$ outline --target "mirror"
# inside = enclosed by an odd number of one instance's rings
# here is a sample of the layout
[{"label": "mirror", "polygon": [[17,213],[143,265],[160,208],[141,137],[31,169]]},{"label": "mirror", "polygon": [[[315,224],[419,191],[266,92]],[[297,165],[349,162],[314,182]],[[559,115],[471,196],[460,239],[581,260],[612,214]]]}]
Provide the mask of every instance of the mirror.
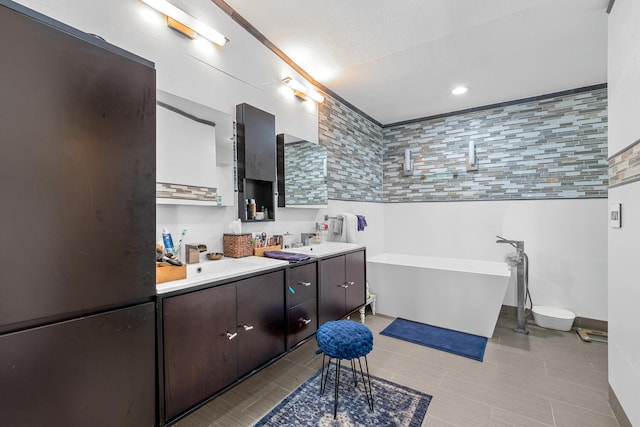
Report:
[{"label": "mirror", "polygon": [[233,158],[233,119],[231,115],[162,90],[157,89],[156,126],[156,156],[157,204],[234,205]]},{"label": "mirror", "polygon": [[277,138],[278,154],[278,198],[280,207],[318,208],[327,206],[328,201],[328,191],[326,175],[327,171],[327,151],[324,146],[286,134],[279,134]]}]

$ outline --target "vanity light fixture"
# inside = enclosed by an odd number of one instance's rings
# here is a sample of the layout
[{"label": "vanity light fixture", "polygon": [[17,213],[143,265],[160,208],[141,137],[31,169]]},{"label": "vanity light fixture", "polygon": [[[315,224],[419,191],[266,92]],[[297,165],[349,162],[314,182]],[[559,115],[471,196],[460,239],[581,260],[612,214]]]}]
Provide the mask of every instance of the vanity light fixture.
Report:
[{"label": "vanity light fixture", "polygon": [[404,175],[412,175],[413,173],[413,163],[411,159],[411,149],[406,147],[405,151],[403,167],[403,171]]},{"label": "vanity light fixture", "polygon": [[195,39],[198,35],[220,46],[224,46],[229,41],[226,37],[207,25],[165,0],[140,0],[144,3],[166,16],[168,26],[191,39]]},{"label": "vanity light fixture", "polygon": [[457,86],[450,92],[454,95],[461,95],[465,94],[468,90],[468,87],[464,86]]},{"label": "vanity light fixture", "polygon": [[324,101],[324,97],[319,93],[310,89],[301,83],[295,80],[291,77],[285,77],[281,82],[293,90],[295,96],[301,99],[305,100],[309,98],[318,103],[322,103]]},{"label": "vanity light fixture", "polygon": [[468,152],[466,166],[466,170],[469,171],[477,171],[478,169],[476,152],[474,140],[470,140],[468,144]]}]

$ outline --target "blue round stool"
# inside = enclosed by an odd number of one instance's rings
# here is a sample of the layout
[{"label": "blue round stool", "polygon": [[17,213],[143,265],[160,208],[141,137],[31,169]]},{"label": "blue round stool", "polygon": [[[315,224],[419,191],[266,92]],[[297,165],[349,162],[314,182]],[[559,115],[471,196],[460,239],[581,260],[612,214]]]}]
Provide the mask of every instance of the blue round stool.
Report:
[{"label": "blue round stool", "polygon": [[[339,374],[342,360],[350,360],[354,384],[357,388],[357,377],[354,362],[357,358],[369,409],[373,412],[373,397],[367,359],[366,355],[373,349],[373,336],[371,332],[366,326],[351,320],[339,320],[324,323],[317,331],[316,338],[320,349],[323,353],[323,362],[321,380],[320,394],[323,394],[329,374],[329,368],[331,364],[331,359],[336,359],[336,368],[334,398],[334,420],[337,414],[339,383]],[[360,358],[364,356],[368,383],[365,379]],[[330,357],[327,366],[327,371],[325,377],[325,357]]]}]

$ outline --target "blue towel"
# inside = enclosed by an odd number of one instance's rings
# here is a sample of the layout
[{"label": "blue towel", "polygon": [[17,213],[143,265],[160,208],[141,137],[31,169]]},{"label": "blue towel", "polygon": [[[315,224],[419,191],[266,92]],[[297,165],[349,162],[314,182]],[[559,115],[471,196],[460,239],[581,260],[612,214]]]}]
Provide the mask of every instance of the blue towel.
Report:
[{"label": "blue towel", "polygon": [[364,216],[362,215],[356,215],[357,217],[357,230],[359,231],[363,231],[366,226],[368,225]]}]

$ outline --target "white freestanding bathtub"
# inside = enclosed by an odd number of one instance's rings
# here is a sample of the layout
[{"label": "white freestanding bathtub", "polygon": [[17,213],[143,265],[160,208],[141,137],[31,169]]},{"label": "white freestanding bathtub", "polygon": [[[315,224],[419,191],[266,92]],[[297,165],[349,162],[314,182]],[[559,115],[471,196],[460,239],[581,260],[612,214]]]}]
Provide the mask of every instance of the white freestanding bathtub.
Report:
[{"label": "white freestanding bathtub", "polygon": [[507,263],[384,253],[367,259],[367,279],[370,285],[371,292],[377,294],[377,312],[388,315],[490,338],[493,333],[511,274],[510,268]]}]

